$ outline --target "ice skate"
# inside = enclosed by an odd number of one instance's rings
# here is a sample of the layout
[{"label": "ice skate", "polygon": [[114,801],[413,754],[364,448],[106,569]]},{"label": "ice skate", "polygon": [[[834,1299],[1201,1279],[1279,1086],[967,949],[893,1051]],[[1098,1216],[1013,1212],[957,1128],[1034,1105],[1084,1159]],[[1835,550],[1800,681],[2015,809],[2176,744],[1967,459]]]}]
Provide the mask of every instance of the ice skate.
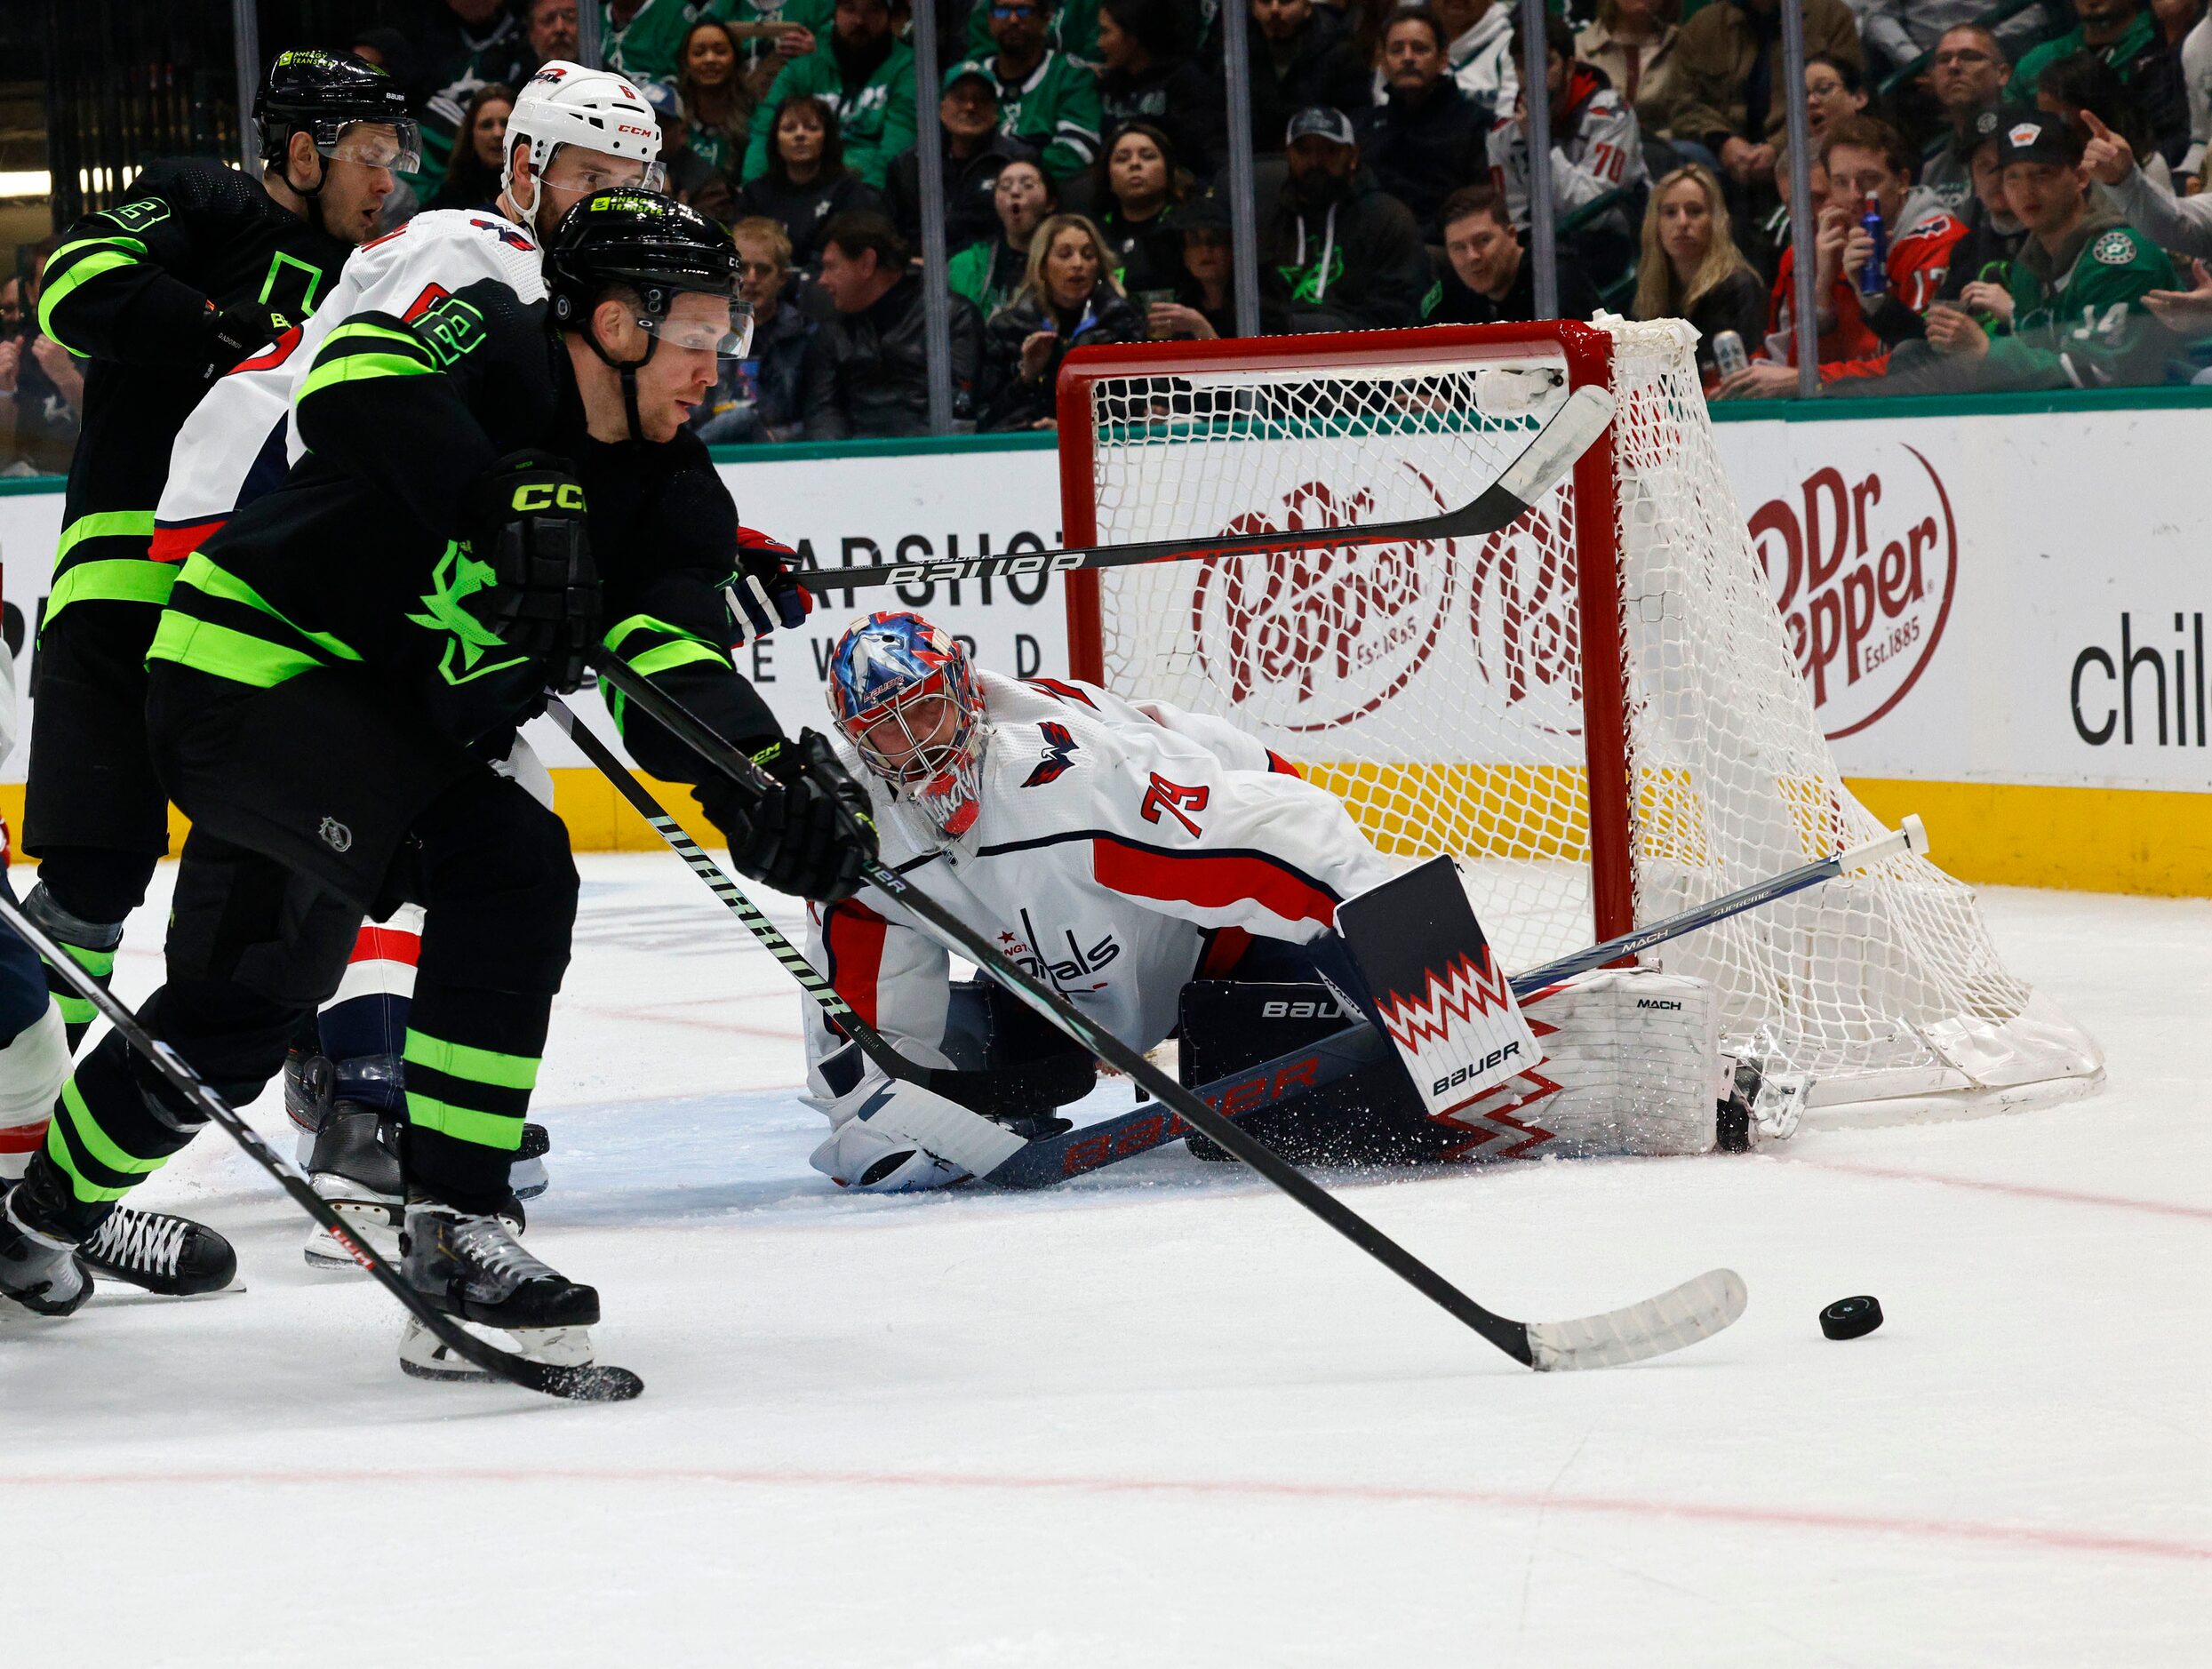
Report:
[{"label": "ice skate", "polygon": [[116,1207],[79,1249],[84,1262],[95,1274],[120,1281],[161,1296],[190,1297],[222,1290],[232,1284],[238,1270],[235,1250],[222,1234],[204,1224],[169,1213]]},{"label": "ice skate", "polygon": [[[397,1155],[402,1117],[347,1100],[327,1103],[311,1136],[303,1135],[301,1162],[314,1188],[379,1257],[397,1261],[405,1194]],[[548,1185],[543,1156],[550,1148],[545,1128],[526,1122],[512,1174],[516,1202],[543,1194]],[[357,1268],[351,1252],[327,1229],[317,1224],[302,1249],[308,1266],[326,1269]],[[519,1203],[508,1216],[515,1234],[525,1227]]]},{"label": "ice skate", "polygon": [[[432,1202],[409,1202],[402,1242],[404,1277],[432,1306],[481,1330],[495,1330],[509,1337],[491,1341],[540,1362],[563,1366],[586,1366],[593,1361],[588,1329],[600,1320],[596,1290],[568,1280],[519,1245],[506,1217],[469,1214]],[[411,1317],[400,1349],[402,1370],[417,1378],[482,1381],[490,1376],[459,1362],[435,1336]]]},{"label": "ice skate", "polygon": [[9,1185],[0,1203],[0,1293],[36,1314],[60,1318],[73,1314],[91,1297],[95,1282],[75,1242],[60,1231],[60,1220],[39,1208],[44,1203],[35,1183]]}]

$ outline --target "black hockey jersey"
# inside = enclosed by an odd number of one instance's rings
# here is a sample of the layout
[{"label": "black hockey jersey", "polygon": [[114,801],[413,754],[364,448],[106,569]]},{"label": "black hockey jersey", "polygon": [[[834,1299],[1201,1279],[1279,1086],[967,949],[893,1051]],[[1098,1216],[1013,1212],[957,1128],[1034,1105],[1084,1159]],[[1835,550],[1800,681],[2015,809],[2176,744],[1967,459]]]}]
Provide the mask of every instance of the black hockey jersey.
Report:
[{"label": "black hockey jersey", "polygon": [[181,159],[154,164],[137,178],[130,202],[80,218],[48,262],[39,306],[40,327],[88,363],[81,435],[71,468],[48,619],[74,600],[161,602],[174,577],[174,567],[147,562],[148,541],[175,435],[211,383],[213,324],[220,308],[256,301],[291,318],[303,318],[332,283],[352,248],[278,205],[252,179],[212,160]]},{"label": "black hockey jersey", "polygon": [[[330,330],[296,394],[296,422],[307,452],[280,488],[246,505],[185,562],[151,653],[253,688],[273,688],[314,668],[355,666],[421,706],[440,731],[466,746],[490,739],[538,709],[544,671],[487,629],[465,604],[493,579],[470,548],[469,506],[476,483],[501,456],[537,447],[572,459],[585,489],[609,644],[645,675],[667,685],[734,742],[754,748],[778,737],[780,727],[733,665],[733,614],[724,589],[735,577],[737,512],[703,445],[687,432],[663,446],[591,442],[566,351],[547,331],[544,307],[488,278],[465,286],[407,320],[377,310],[356,314]],[[657,726],[642,720],[625,727],[633,753],[654,775],[696,781],[700,767]]]}]

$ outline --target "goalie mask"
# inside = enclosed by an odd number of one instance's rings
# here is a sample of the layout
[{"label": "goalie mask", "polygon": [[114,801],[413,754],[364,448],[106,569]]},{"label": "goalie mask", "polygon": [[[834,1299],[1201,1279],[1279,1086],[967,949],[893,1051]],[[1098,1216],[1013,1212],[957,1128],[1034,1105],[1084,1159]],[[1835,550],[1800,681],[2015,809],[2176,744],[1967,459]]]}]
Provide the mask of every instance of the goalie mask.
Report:
[{"label": "goalie mask", "polygon": [[979,771],[986,734],[980,696],[966,651],[954,636],[910,611],[879,611],[849,627],[832,651],[827,696],[836,724],[858,752],[866,768],[922,811],[943,834],[957,838],[972,827],[979,814]]}]

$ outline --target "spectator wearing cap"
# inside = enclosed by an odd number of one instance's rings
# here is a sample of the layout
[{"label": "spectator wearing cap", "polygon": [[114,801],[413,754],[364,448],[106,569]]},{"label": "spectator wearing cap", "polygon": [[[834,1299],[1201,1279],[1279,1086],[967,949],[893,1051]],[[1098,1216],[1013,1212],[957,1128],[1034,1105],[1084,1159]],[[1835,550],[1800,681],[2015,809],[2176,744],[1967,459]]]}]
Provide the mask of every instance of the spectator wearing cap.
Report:
[{"label": "spectator wearing cap", "polygon": [[[1561,20],[1546,13],[1545,29],[1552,133],[1551,175],[1554,214],[1562,219],[1617,189],[1639,190],[1647,181],[1637,121],[1625,100],[1608,84],[1602,72],[1575,59],[1573,33]],[[1505,192],[1509,212],[1516,225],[1526,226],[1529,211],[1529,159],[1525,94],[1517,93],[1514,103],[1494,120],[1489,138],[1489,158],[1493,175]],[[1608,265],[1625,267],[1632,246],[1634,220],[1626,206],[1604,216],[1602,225],[1584,228],[1581,253],[1604,250]],[[1518,57],[1521,35],[1517,22],[1513,36]]]},{"label": "spectator wearing cap", "polygon": [[[1788,119],[1778,0],[1716,0],[1697,11],[1684,26],[1675,52],[1681,101],[1669,122],[1665,135],[1677,142],[1703,146],[1718,163],[1721,177],[1739,190],[1772,194],[1777,151]],[[1802,0],[1805,51],[1858,65],[1864,60],[1853,14],[1844,0]]]},{"label": "spectator wearing cap", "polygon": [[1116,131],[1105,148],[1090,200],[1101,209],[1094,219],[1106,243],[1111,270],[1124,293],[1144,305],[1171,293],[1182,271],[1182,237],[1166,226],[1170,212],[1191,195],[1194,182],[1178,162],[1166,134],[1147,124],[1135,123]]},{"label": "spectator wearing cap", "polygon": [[990,239],[968,246],[950,260],[947,268],[948,287],[977,306],[980,315],[986,317],[1008,302],[1026,277],[1029,251],[1038,225],[1058,211],[1058,200],[1054,182],[1037,160],[1026,159],[1007,163],[1001,170],[993,189],[993,206],[999,230]]},{"label": "spectator wearing cap", "polygon": [[842,152],[841,125],[834,106],[819,96],[803,93],[787,96],[760,131],[770,142],[768,163],[762,175],[747,182],[738,195],[734,212],[739,217],[763,216],[780,224],[790,240],[797,266],[811,272],[819,256],[826,227],[837,216],[852,212],[881,210],[881,197],[847,164]]},{"label": "spectator wearing cap", "polygon": [[1406,206],[1383,191],[1362,163],[1352,124],[1338,109],[1319,106],[1298,113],[1285,131],[1286,181],[1260,230],[1259,263],[1262,286],[1288,302],[1291,331],[1306,332],[1406,326],[1419,323],[1422,299],[1432,284],[1429,262],[1418,226]]},{"label": "spectator wearing cap", "polygon": [[[1009,162],[1037,159],[1037,148],[1002,132],[996,79],[977,66],[964,63],[946,71],[939,107],[947,251],[955,253],[976,243],[986,241],[998,230],[993,191],[1000,172]],[[922,221],[919,150],[895,158],[888,172],[883,206],[903,237],[919,246]]]},{"label": "spectator wearing cap", "polygon": [[780,227],[763,217],[742,219],[730,229],[739,261],[739,293],[753,307],[754,329],[749,355],[742,361],[723,362],[717,386],[693,412],[689,426],[707,444],[762,443],[802,438],[804,430],[801,403],[807,347],[817,328],[791,298],[791,247]]},{"label": "spectator wearing cap", "polygon": [[[837,118],[845,163],[874,190],[883,188],[890,159],[914,148],[916,133],[913,50],[895,37],[890,0],[837,0],[833,26],[814,53],[791,60],[778,75],[764,103],[779,112],[795,95],[811,94],[831,108]],[[755,122],[743,172],[749,183],[768,172],[772,124]]]},{"label": "spectator wearing cap", "polygon": [[740,48],[731,27],[715,17],[702,17],[689,28],[679,46],[675,89],[685,116],[688,149],[735,185],[749,140],[750,124],[758,101],[743,72]]},{"label": "spectator wearing cap", "polygon": [[1953,212],[1962,214],[1974,195],[1970,158],[1978,145],[1995,137],[1999,126],[1998,108],[2012,73],[1994,35],[1980,25],[1960,24],[1944,31],[1936,42],[1928,74],[1932,92],[1945,125],[1923,163],[1920,182]]},{"label": "spectator wearing cap", "polygon": [[667,175],[666,191],[672,196],[726,223],[733,216],[735,198],[731,181],[691,146],[690,126],[684,104],[676,89],[667,83],[644,83],[640,89],[657,116],[660,135],[659,160]]},{"label": "spectator wearing cap", "polygon": [[1576,57],[1601,69],[1635,113],[1642,128],[1655,132],[1666,128],[1676,102],[1675,49],[1681,32],[1681,0],[1599,0],[1596,21],[1576,36]]},{"label": "spectator wearing cap", "polygon": [[1285,148],[1282,136],[1295,116],[1312,108],[1328,108],[1346,115],[1368,108],[1374,101],[1367,69],[1338,12],[1309,0],[1248,0],[1251,120],[1255,154],[1272,156]]},{"label": "spectator wearing cap", "polygon": [[[819,286],[834,311],[811,337],[805,359],[801,403],[809,440],[913,436],[929,432],[929,388],[922,280],[908,270],[909,250],[885,216],[871,210],[838,214],[823,231]],[[951,308],[951,371],[956,418],[971,417],[981,354],[982,324],[971,304],[954,295]]]},{"label": "spectator wearing cap", "polygon": [[2027,236],[2026,228],[2012,212],[2003,189],[2000,149],[2003,128],[1993,109],[1989,123],[1966,155],[1972,194],[1956,213],[1968,230],[1952,251],[1947,275],[1937,291],[1937,300],[1960,303],[1971,311],[1986,311],[1999,301],[1984,285],[2008,293],[2011,267]]},{"label": "spectator wearing cap", "polygon": [[1082,215],[1061,214],[1043,221],[1031,243],[1027,273],[1020,291],[986,323],[978,426],[984,430],[1044,429],[1055,427],[1055,381],[1061,361],[1077,347],[1136,341],[1146,336],[1145,323],[1114,282],[1105,242],[1096,226]]},{"label": "spectator wearing cap", "polygon": [[2040,114],[2015,116],[2006,124],[1999,150],[2006,199],[2030,235],[2012,267],[2010,289],[1991,311],[1998,333],[1989,334],[1967,313],[1941,309],[1928,321],[1928,346],[1962,375],[1957,380],[1972,388],[2019,389],[2140,385],[2162,381],[2179,345],[2144,299],[2152,291],[2171,291],[2177,280],[2167,256],[2091,193],[2079,140],[2063,122]]},{"label": "spectator wearing cap", "polygon": [[1362,159],[1372,168],[1383,188],[1406,204],[1425,233],[1433,233],[1435,212],[1456,184],[1484,175],[1488,165],[1486,145],[1491,114],[1488,108],[1467,96],[1448,72],[1444,28],[1433,10],[1422,4],[1395,10],[1385,24],[1382,42],[1386,100],[1356,117],[1356,129]]},{"label": "spectator wearing cap", "polygon": [[1096,160],[1102,121],[1097,77],[1085,66],[1048,44],[1054,0],[977,0],[978,10],[987,10],[987,26],[995,51],[967,59],[958,68],[990,77],[998,100],[1002,132],[1038,149],[1047,171],[1064,184],[1085,172]]},{"label": "spectator wearing cap", "polygon": [[1226,154],[1226,115],[1223,85],[1200,70],[1190,54],[1189,14],[1173,0],[1100,0],[1098,13],[1098,89],[1105,131],[1113,132],[1131,122],[1146,122],[1166,133],[1178,159],[1200,179],[1211,179],[1224,164]]},{"label": "spectator wearing cap", "polygon": [[[1154,339],[1230,339],[1241,335],[1234,304],[1233,223],[1227,204],[1217,194],[1208,193],[1180,204],[1166,217],[1166,228],[1182,239],[1182,270],[1170,299],[1152,301],[1146,310],[1147,334]],[[1263,291],[1259,299],[1259,333],[1287,334],[1291,328],[1288,307],[1281,297]]]},{"label": "spectator wearing cap", "polygon": [[[1453,192],[1438,213],[1445,238],[1447,267],[1423,301],[1423,323],[1484,323],[1532,320],[1537,316],[1534,264],[1507,212],[1504,195],[1493,183],[1479,182]],[[1601,304],[1595,288],[1578,263],[1564,255],[1557,263],[1558,317],[1587,320]]]},{"label": "spectator wearing cap", "polygon": [[466,108],[459,132],[461,137],[454,150],[442,186],[427,205],[431,210],[496,211],[501,186],[507,120],[514,103],[514,92],[504,84],[491,83],[477,90]]}]

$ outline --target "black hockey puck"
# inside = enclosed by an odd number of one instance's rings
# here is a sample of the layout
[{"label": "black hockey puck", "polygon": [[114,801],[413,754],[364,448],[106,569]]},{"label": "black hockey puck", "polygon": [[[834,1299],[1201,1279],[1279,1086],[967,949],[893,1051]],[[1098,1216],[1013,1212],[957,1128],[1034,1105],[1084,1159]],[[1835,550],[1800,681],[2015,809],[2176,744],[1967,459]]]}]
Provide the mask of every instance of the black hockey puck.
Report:
[{"label": "black hockey puck", "polygon": [[1823,1334],[1831,1340],[1847,1340],[1866,1336],[1880,1327],[1884,1318],[1879,1300],[1872,1296],[1857,1296],[1833,1302],[1820,1312],[1818,1321]]}]

